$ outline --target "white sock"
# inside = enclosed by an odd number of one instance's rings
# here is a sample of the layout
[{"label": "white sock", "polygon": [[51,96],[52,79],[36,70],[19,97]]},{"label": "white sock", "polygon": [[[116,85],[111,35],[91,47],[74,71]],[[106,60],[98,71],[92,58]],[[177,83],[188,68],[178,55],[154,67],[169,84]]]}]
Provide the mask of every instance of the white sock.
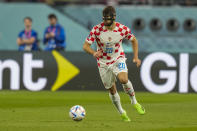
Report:
[{"label": "white sock", "polygon": [[120,114],[124,113],[124,111],[121,105],[120,98],[119,94],[116,92],[113,96],[110,92],[109,95],[109,96],[112,101],[112,102],[115,106],[117,110],[118,110]]},{"label": "white sock", "polygon": [[136,97],[135,99],[135,94],[131,81],[130,83],[129,79],[127,84],[122,84],[124,91],[130,96],[131,102],[132,104],[136,104],[137,102]]}]

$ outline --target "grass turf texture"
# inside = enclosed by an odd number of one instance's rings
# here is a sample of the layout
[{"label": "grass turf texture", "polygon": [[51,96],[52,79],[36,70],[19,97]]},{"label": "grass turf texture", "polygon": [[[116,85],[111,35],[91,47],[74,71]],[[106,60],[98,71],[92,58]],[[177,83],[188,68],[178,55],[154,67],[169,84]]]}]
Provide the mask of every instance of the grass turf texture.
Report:
[{"label": "grass turf texture", "polygon": [[[107,92],[99,92],[71,91],[55,92],[43,91],[39,92],[17,91],[0,91],[0,131],[129,131],[127,130],[138,131],[136,130],[142,131],[146,130],[151,131],[184,131],[188,130],[190,131],[197,130],[197,94],[181,94],[173,93],[161,95],[148,93],[144,93],[138,92],[136,93],[138,100],[146,109],[147,114],[142,116],[138,115],[130,103],[129,97],[122,92],[120,94],[123,107],[127,112],[130,118],[131,118],[131,122],[126,123],[121,120],[119,115],[114,106],[112,105]],[[86,117],[83,121],[79,122],[72,121],[69,117],[68,114],[70,107],[78,104],[83,105],[87,113]]]}]

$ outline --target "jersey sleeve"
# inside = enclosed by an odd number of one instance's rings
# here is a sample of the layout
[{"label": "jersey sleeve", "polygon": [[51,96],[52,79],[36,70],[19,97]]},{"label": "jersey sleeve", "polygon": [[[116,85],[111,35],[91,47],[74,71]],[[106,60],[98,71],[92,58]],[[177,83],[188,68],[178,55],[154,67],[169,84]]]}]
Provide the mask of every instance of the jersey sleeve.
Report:
[{"label": "jersey sleeve", "polygon": [[131,31],[128,27],[124,26],[123,28],[125,31],[125,37],[124,38],[131,41],[135,36],[134,36],[132,32],[131,34]]},{"label": "jersey sleeve", "polygon": [[63,28],[61,27],[59,27],[59,29],[58,33],[55,34],[55,39],[59,42],[61,43],[65,41],[65,32]]},{"label": "jersey sleeve", "polygon": [[38,37],[37,32],[33,31],[33,32],[31,37],[35,38],[36,41],[37,39],[37,35]]},{"label": "jersey sleeve", "polygon": [[87,41],[90,45],[91,44],[95,41],[96,37],[95,33],[96,31],[94,27],[90,32],[89,36],[86,38],[86,43]]},{"label": "jersey sleeve", "polygon": [[23,32],[22,30],[18,35],[18,38],[21,38],[22,40]]},{"label": "jersey sleeve", "polygon": [[47,27],[44,32],[43,38],[43,42],[45,45],[48,41],[47,37],[46,39],[46,35],[48,32],[48,27]]}]

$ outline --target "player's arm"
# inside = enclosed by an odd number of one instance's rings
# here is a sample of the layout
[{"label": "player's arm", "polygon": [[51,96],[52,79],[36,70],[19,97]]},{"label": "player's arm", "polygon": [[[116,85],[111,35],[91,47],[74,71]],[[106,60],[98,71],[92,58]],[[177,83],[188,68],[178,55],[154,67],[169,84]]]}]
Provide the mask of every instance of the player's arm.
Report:
[{"label": "player's arm", "polygon": [[83,45],[83,50],[88,53],[94,56],[95,58],[96,56],[96,58],[101,56],[101,51],[96,51],[91,48],[91,44],[89,44],[86,40],[85,43]]},{"label": "player's arm", "polygon": [[127,40],[131,41],[134,55],[133,60],[134,64],[135,62],[138,68],[141,64],[141,61],[138,57],[138,42],[136,38],[131,32],[131,31],[128,27],[124,27],[124,29],[125,29],[127,33],[125,37]]},{"label": "player's arm", "polygon": [[46,33],[45,38],[46,39],[47,39],[51,38],[51,34],[50,33]]},{"label": "player's arm", "polygon": [[36,39],[34,38],[36,37],[31,37],[30,39],[26,39],[22,40],[22,42],[28,45],[30,45],[34,43]]},{"label": "player's arm", "polygon": [[134,35],[131,41],[133,50],[134,57],[133,58],[133,62],[136,63],[136,64],[138,68],[141,64],[141,61],[138,57],[138,41]]},{"label": "player's arm", "polygon": [[95,33],[95,29],[93,28],[90,32],[89,36],[87,37],[83,45],[83,50],[88,53],[92,55],[96,58],[100,57],[102,54],[102,52],[100,51],[96,51],[91,48],[91,44],[94,43],[94,42],[96,38]]},{"label": "player's arm", "polygon": [[45,44],[47,44],[48,41],[51,37],[50,33],[48,31],[48,27],[47,27],[44,32],[44,36],[43,39],[44,37],[43,42]]},{"label": "player's arm", "polygon": [[19,46],[24,44],[21,38],[17,38],[17,43]]},{"label": "player's arm", "polygon": [[20,32],[18,35],[17,41],[16,41],[19,46],[24,44],[22,40],[23,32]]},{"label": "player's arm", "polygon": [[59,42],[64,42],[65,40],[65,32],[63,28],[62,27],[59,29],[59,33],[55,34],[51,35],[53,36],[54,35],[54,38]]}]

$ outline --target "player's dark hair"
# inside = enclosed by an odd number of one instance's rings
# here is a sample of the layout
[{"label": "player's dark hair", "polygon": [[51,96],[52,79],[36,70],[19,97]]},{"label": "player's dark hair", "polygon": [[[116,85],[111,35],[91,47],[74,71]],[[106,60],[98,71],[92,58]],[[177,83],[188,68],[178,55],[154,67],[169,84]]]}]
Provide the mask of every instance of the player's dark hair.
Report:
[{"label": "player's dark hair", "polygon": [[104,18],[106,16],[113,16],[111,15],[115,16],[116,14],[115,8],[112,6],[106,6],[103,10],[103,14]]},{"label": "player's dark hair", "polygon": [[57,16],[54,14],[49,14],[48,17],[48,19],[53,19],[53,18],[57,20]]},{"label": "player's dark hair", "polygon": [[31,21],[32,22],[33,21],[31,17],[26,17],[25,16],[24,21],[27,20]]}]

